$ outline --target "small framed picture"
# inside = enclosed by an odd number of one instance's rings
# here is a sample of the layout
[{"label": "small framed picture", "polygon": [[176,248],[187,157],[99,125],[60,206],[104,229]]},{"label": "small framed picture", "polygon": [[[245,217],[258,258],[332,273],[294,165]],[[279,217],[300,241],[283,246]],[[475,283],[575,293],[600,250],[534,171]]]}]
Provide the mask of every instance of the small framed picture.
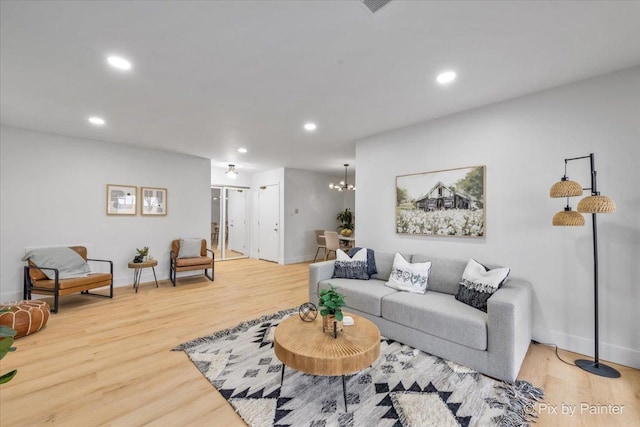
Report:
[{"label": "small framed picture", "polygon": [[141,187],[141,195],[140,202],[142,215],[162,216],[167,215],[167,188]]},{"label": "small framed picture", "polygon": [[107,215],[137,215],[137,186],[107,184],[107,203],[106,207]]}]

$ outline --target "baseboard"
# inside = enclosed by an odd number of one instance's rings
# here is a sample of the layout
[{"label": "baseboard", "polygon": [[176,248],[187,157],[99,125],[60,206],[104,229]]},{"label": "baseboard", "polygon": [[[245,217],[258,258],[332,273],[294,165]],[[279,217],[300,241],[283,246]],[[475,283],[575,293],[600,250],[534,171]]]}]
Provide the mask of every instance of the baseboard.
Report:
[{"label": "baseboard", "polygon": [[6,303],[16,301],[23,300],[23,292],[21,289],[20,291],[8,292],[4,292],[0,294],[0,300],[2,303]]},{"label": "baseboard", "polygon": [[309,256],[310,255],[298,255],[300,256],[290,257],[286,258],[284,263],[287,264],[292,264],[304,262],[313,260],[313,255]]},{"label": "baseboard", "polygon": [[[552,343],[558,345],[559,348],[585,355],[592,358],[594,354],[594,340],[582,337],[568,334],[558,331],[548,330],[540,328],[533,328],[532,333],[533,339],[542,343]],[[639,369],[640,369],[640,351],[600,341],[599,346],[599,353],[600,359]]]}]

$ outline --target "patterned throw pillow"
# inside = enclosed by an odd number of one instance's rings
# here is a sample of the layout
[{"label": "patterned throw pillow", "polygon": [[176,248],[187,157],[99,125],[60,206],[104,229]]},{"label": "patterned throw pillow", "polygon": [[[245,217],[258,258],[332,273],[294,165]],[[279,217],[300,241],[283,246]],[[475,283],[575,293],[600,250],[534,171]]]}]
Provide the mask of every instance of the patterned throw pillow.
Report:
[{"label": "patterned throw pillow", "polygon": [[394,259],[392,270],[388,281],[385,285],[398,290],[424,294],[427,289],[429,272],[431,267],[431,261],[412,264],[406,261],[401,254],[396,253]]},{"label": "patterned throw pillow", "polygon": [[[377,269],[375,259],[374,250],[367,248],[367,271],[370,278],[373,274],[377,274]],[[347,253],[350,257],[352,257],[363,248],[358,247],[349,249]]]},{"label": "patterned throw pillow", "polygon": [[353,257],[349,257],[345,252],[339,249],[336,252],[336,260],[334,264],[334,269],[333,278],[340,278],[364,280],[369,280],[367,261],[367,249],[363,248],[356,253]]},{"label": "patterned throw pillow", "polygon": [[458,293],[455,296],[456,299],[466,304],[485,312],[487,312],[487,301],[491,295],[497,291],[507,278],[510,272],[510,268],[498,268],[491,270],[479,263],[474,259],[470,259],[464,271],[462,279],[459,285]]}]

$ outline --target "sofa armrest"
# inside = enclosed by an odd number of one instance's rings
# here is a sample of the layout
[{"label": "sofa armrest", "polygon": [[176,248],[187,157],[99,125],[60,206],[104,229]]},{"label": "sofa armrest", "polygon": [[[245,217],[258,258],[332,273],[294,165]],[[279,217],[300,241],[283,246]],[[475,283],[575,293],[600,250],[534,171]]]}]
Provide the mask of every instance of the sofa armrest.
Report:
[{"label": "sofa armrest", "polygon": [[515,380],[531,340],[532,316],[532,294],[531,285],[527,280],[512,278],[488,299],[488,350],[492,355],[493,362],[489,368],[491,374],[504,378]]},{"label": "sofa armrest", "polygon": [[324,280],[331,279],[333,275],[334,269],[334,260],[330,260],[332,261],[327,261],[315,263],[309,265],[309,301],[317,301],[318,295],[318,283]]}]

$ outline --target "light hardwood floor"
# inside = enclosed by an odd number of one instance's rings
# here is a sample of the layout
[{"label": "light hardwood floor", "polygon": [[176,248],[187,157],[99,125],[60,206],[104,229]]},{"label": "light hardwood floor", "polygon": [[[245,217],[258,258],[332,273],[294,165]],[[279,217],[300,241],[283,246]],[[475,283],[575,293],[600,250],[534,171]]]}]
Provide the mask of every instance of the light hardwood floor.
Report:
[{"label": "light hardwood floor", "polygon": [[[52,315],[46,328],[36,334],[16,340],[17,351],[2,359],[1,373],[18,367],[18,375],[9,383],[0,386],[0,426],[35,426],[53,424],[65,426],[240,426],[245,425],[234,411],[193,365],[184,353],[169,351],[176,345],[256,317],[307,302],[307,263],[284,266],[248,259],[216,263],[216,282],[195,278],[179,279],[177,288],[172,287],[169,281],[162,281],[157,289],[151,284],[142,284],[138,295],[130,288],[116,288],[114,300],[78,296],[63,297],[59,314]],[[623,426],[640,425],[640,371],[615,365],[622,372],[622,378],[613,380],[594,376],[558,361],[551,348],[531,345],[520,374],[521,378],[545,389],[547,403],[558,407],[556,415],[548,408],[540,414],[539,426]],[[582,402],[594,405],[624,405],[621,415],[592,415],[580,412]],[[576,414],[569,416],[560,414],[562,404],[577,405]],[[561,351],[563,358],[573,360],[577,355]]]}]

